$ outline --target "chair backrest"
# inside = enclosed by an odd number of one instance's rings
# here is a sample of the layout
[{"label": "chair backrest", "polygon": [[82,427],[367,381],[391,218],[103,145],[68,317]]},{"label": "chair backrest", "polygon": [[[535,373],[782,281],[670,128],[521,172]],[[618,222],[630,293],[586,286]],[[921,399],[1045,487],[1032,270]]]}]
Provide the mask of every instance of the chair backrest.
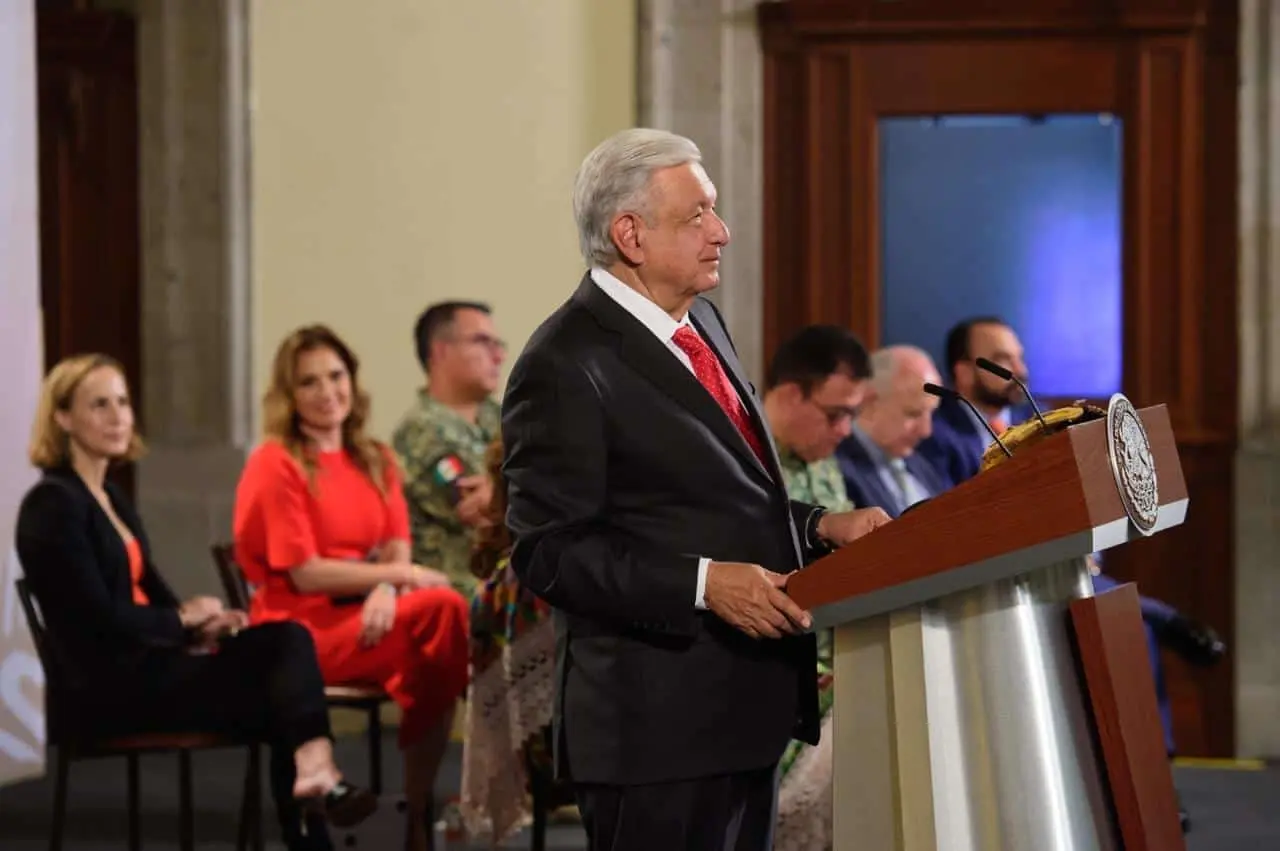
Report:
[{"label": "chair backrest", "polygon": [[45,671],[46,681],[51,681],[58,675],[58,664],[49,645],[46,627],[37,604],[33,597],[25,577],[20,577],[15,580],[15,588],[40,661]]},{"label": "chair backrest", "polygon": [[247,611],[250,605],[251,593],[248,583],[239,565],[234,559],[234,545],[227,543],[213,544],[210,549],[219,578],[229,603],[232,607]]},{"label": "chair backrest", "polygon": [[62,738],[63,724],[62,711],[70,711],[70,706],[64,708],[61,695],[78,682],[76,673],[59,650],[44,621],[42,613],[25,577],[20,577],[15,580],[17,595],[30,631],[35,648],[45,674],[45,693],[46,741],[52,745]]}]

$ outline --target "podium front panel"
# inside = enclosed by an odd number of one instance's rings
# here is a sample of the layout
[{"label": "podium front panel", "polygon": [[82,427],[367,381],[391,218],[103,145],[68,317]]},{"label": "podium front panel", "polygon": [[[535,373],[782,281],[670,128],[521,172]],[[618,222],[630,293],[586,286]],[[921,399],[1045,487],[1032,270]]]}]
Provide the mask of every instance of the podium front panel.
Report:
[{"label": "podium front panel", "polygon": [[1076,559],[921,605],[850,624],[837,630],[833,735],[835,851],[1047,851],[1115,851],[1119,848],[1102,762],[1097,748],[1068,625],[1069,602],[1093,595],[1085,560]]}]

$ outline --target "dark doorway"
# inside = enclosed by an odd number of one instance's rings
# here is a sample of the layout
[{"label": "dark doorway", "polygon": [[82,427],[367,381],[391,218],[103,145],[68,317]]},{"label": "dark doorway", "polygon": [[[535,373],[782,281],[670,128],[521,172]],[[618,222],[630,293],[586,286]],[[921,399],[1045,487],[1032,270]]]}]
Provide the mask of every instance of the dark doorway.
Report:
[{"label": "dark doorway", "polygon": [[[125,14],[81,8],[82,4],[44,3],[37,5],[37,50],[41,249],[41,292],[46,369],[63,357],[86,352],[103,352],[122,362],[134,399],[135,414],[141,412],[139,177],[135,21]],[[115,472],[121,484],[132,492],[133,468],[126,467]]]}]

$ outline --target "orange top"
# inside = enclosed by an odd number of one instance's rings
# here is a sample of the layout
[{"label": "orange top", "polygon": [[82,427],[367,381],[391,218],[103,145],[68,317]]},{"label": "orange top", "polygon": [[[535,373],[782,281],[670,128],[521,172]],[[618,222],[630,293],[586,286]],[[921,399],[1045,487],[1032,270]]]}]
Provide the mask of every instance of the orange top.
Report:
[{"label": "orange top", "polygon": [[128,555],[131,581],[133,602],[137,605],[145,606],[149,604],[149,598],[141,586],[141,582],[144,570],[144,560],[139,540],[135,537],[130,539],[124,544]]},{"label": "orange top", "polygon": [[372,550],[392,540],[409,540],[408,512],[394,455],[386,450],[385,498],[343,450],[318,454],[313,486],[301,466],[278,441],[266,441],[247,458],[236,492],[233,522],[236,558],[248,581],[257,585],[250,612],[253,621],[296,619],[315,627],[337,621],[339,611],[325,594],[299,594],[287,577],[288,571],[314,557],[364,561]]}]

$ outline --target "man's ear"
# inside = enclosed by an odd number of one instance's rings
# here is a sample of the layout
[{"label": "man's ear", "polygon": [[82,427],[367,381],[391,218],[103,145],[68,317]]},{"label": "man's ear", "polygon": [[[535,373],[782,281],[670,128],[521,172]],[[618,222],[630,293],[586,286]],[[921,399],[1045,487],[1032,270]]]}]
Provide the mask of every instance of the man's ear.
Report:
[{"label": "man's ear", "polygon": [[638,214],[631,212],[624,212],[616,217],[610,226],[610,233],[617,249],[622,258],[632,265],[637,266],[642,264],[644,259],[644,244],[643,223]]},{"label": "man's ear", "polygon": [[447,329],[445,334],[437,337],[430,343],[429,364],[439,364],[443,359],[447,346],[451,340],[452,329]]}]

